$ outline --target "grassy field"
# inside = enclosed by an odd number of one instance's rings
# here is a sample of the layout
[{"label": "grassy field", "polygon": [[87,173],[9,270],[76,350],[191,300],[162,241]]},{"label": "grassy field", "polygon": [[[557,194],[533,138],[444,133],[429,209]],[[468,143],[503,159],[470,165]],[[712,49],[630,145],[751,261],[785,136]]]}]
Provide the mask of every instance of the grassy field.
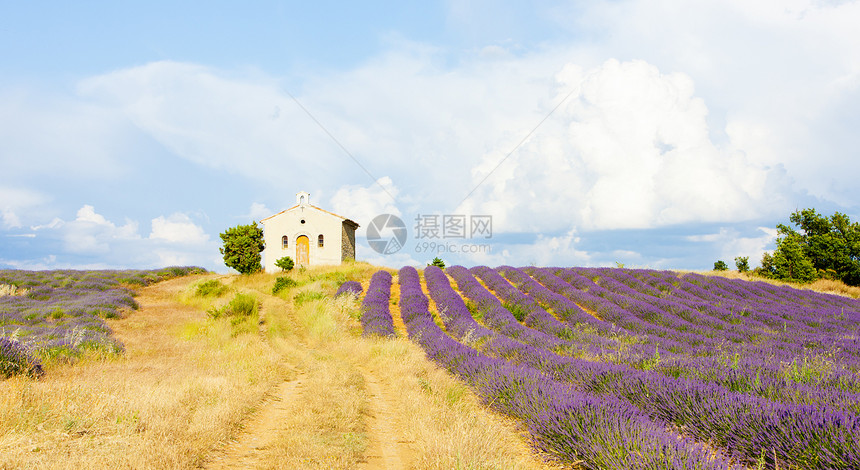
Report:
[{"label": "grassy field", "polygon": [[[466,469],[553,468],[532,453],[514,423],[485,409],[466,387],[426,359],[422,349],[403,338],[367,339],[360,336],[358,301],[347,296],[331,297],[341,282],[354,279],[366,286],[376,267],[358,263],[339,268],[313,269],[289,274],[295,284],[272,296],[276,276],[264,274],[246,276],[195,275],[176,279],[140,289],[137,301],[142,307],[123,318],[106,320],[117,339],[126,346],[123,354],[85,357],[73,365],[60,362],[46,364],[46,376],[40,380],[17,376],[0,382],[0,468],[462,468]],[[397,315],[397,297],[392,298],[392,313]]]}]

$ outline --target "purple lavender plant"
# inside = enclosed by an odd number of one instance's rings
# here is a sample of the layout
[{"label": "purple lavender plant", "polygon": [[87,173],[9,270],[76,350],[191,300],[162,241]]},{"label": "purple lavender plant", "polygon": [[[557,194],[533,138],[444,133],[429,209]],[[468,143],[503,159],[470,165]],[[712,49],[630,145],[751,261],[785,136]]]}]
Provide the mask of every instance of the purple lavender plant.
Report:
[{"label": "purple lavender plant", "polygon": [[20,344],[15,341],[0,337],[0,375],[7,377],[25,374],[29,376],[38,378],[44,375],[44,371],[40,362],[26,351]]},{"label": "purple lavender plant", "polygon": [[347,281],[340,285],[336,292],[335,297],[346,294],[351,295],[356,298],[360,297],[363,291],[363,289],[360,283],[356,281]]},{"label": "purple lavender plant", "polygon": [[361,321],[363,329],[363,336],[368,337],[372,336],[387,337],[395,336],[393,321],[389,310],[390,292],[392,280],[391,274],[383,270],[375,272],[369,284],[368,291],[363,300],[361,308]]},{"label": "purple lavender plant", "polygon": [[[513,365],[504,359],[489,357],[455,340],[440,329],[428,311],[428,300],[421,290],[417,273],[413,268],[405,267],[400,270],[401,310],[410,337],[424,348],[428,356],[465,380],[494,408],[522,420],[528,427],[536,444],[566,463],[585,461],[587,468],[640,469],[652,468],[671,469],[718,469],[736,468],[720,452],[679,437],[631,406],[611,397],[596,397],[550,378],[545,374],[528,366]],[[454,300],[450,286],[440,270],[428,267],[425,271],[427,286],[449,331],[454,330],[461,333],[470,323],[465,317],[469,313]],[[489,331],[484,331],[500,341],[505,339]]]},{"label": "purple lavender plant", "polygon": [[190,267],[172,267],[159,270],[140,271],[130,270],[76,271],[72,270],[38,271],[0,270],[0,285],[16,285],[16,291],[26,291],[25,295],[0,295],[0,337],[5,338],[13,337],[28,350],[30,355],[36,358],[63,355],[75,357],[85,350],[95,348],[114,353],[122,351],[122,345],[112,337],[105,319],[121,317],[125,311],[138,309],[131,286],[143,286],[177,276],[205,272],[202,268]]}]

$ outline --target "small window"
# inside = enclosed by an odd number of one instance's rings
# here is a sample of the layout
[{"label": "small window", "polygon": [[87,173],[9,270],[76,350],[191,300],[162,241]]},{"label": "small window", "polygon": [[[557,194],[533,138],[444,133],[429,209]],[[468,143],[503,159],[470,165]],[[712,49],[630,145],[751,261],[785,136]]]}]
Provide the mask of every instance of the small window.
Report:
[{"label": "small window", "polygon": [[283,249],[287,249],[289,245],[288,240],[288,236],[283,236],[282,239],[282,247]]},{"label": "small window", "polygon": [[324,237],[321,233],[318,237],[318,245],[319,247],[323,247],[324,245]]}]

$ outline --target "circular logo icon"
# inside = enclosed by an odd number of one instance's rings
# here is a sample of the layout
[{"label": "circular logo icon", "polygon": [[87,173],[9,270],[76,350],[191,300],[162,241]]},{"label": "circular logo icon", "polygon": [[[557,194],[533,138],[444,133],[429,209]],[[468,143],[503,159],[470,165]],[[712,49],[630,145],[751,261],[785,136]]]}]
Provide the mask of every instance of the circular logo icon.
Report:
[{"label": "circular logo icon", "polygon": [[397,252],[404,246],[407,235],[407,230],[403,221],[397,216],[390,214],[381,214],[372,219],[367,229],[367,239],[369,244],[373,250],[381,254],[392,254]]}]

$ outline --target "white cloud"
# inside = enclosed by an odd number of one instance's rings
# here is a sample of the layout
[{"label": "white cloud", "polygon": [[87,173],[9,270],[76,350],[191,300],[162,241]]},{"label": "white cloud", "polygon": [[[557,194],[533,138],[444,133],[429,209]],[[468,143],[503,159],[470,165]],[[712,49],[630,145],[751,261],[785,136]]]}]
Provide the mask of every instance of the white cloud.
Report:
[{"label": "white cloud", "polygon": [[268,208],[265,204],[253,202],[250,207],[248,217],[249,218],[254,221],[258,221],[270,216],[274,215],[276,212]]},{"label": "white cloud", "polygon": [[2,207],[4,208],[0,208],[0,220],[2,220],[2,225],[6,228],[17,228],[22,226],[20,220],[15,212],[11,209],[7,207]]},{"label": "white cloud", "polygon": [[39,192],[27,189],[8,187],[0,185],[0,226],[7,229],[12,228],[19,228],[23,226],[20,215],[29,212],[33,208],[46,202],[47,198]]},{"label": "white cloud", "polygon": [[721,125],[711,130],[719,135],[724,127],[730,139],[752,164],[772,166],[782,165],[801,191],[852,206],[860,195],[857,185],[851,182],[860,171],[860,162],[854,150],[860,145],[860,135],[850,130],[860,119],[860,36],[856,32],[860,19],[860,2],[824,2],[817,0],[722,1],[632,0],[623,2],[593,2],[588,7],[555,14],[560,27],[591,29],[596,39],[581,47],[593,56],[642,58],[664,70],[680,71],[694,79],[696,88],[714,113],[708,120]]},{"label": "white cloud", "polygon": [[78,210],[74,221],[63,224],[52,224],[56,227],[62,227],[63,237],[66,249],[74,253],[105,253],[110,251],[112,242],[116,240],[136,240],[140,239],[137,222],[127,219],[124,225],[118,226],[101,215],[95,212],[95,208],[90,205],[84,205]]},{"label": "white cloud", "polygon": [[186,214],[178,213],[174,213],[168,217],[160,216],[151,220],[152,230],[149,236],[150,240],[159,240],[179,244],[204,244],[209,241],[209,237],[200,226],[196,225]]},{"label": "white cloud", "polygon": [[404,249],[396,253],[385,255],[380,254],[376,252],[366,244],[366,239],[357,240],[357,248],[356,259],[370,263],[374,265],[400,269],[399,268],[405,266],[424,267],[432,258],[432,257],[425,261],[420,261],[415,258],[421,258]]},{"label": "white cloud", "polygon": [[93,205],[84,205],[76,213],[74,220],[70,221],[54,218],[50,222],[30,227],[35,233],[26,235],[39,240],[45,245],[48,240],[58,239],[62,241],[62,249],[28,259],[2,259],[0,263],[24,269],[62,269],[67,268],[82,269],[153,268],[171,265],[196,265],[214,269],[223,268],[216,243],[210,240],[209,235],[186,214],[177,213],[152,219],[152,232],[145,238],[140,236],[138,222],[126,218],[124,224],[117,224],[97,211]]},{"label": "white cloud", "polygon": [[123,146],[128,143],[129,131],[119,113],[108,107],[94,105],[73,97],[53,96],[40,90],[19,89],[9,90],[0,89],[0,165],[6,178],[20,179],[26,175],[57,176],[64,178],[91,179],[115,177],[122,172],[121,155]]},{"label": "white cloud", "polygon": [[[552,18],[575,34],[531,48],[510,40],[489,40],[466,51],[392,37],[374,57],[350,68],[279,79],[257,71],[220,69],[203,65],[165,61],[113,71],[81,81],[74,96],[57,96],[30,88],[0,91],[0,227],[62,234],[71,253],[108,253],[126,240],[137,240],[138,264],[154,259],[154,247],[183,243],[214,244],[198,225],[180,215],[206,209],[181,207],[189,201],[171,201],[173,216],[132,215],[153,222],[150,237],[140,241],[135,222],[116,223],[88,208],[68,223],[51,213],[34,215],[49,199],[68,200],[68,194],[54,193],[52,176],[117,181],[143,141],[163,145],[162,162],[172,157],[207,168],[208,175],[238,175],[254,183],[255,197],[279,209],[285,186],[297,181],[329,199],[333,211],[365,224],[376,214],[472,213],[493,215],[495,232],[553,233],[534,246],[500,245],[499,257],[544,259],[570,249],[573,262],[604,262],[613,252],[586,253],[565,235],[598,229],[663,227],[700,222],[763,221],[789,212],[806,193],[856,209],[860,113],[860,2],[704,0],[700,2],[624,0],[550,7],[535,17]],[[471,29],[486,7],[450,5],[449,27]],[[514,7],[481,18],[482,23],[521,24]],[[495,168],[571,89],[575,93],[505,161]],[[759,250],[764,235],[725,250]],[[253,219],[273,215],[265,204],[253,203],[249,211]],[[12,181],[39,189],[9,191],[2,186]],[[374,183],[374,177],[395,195],[395,203]],[[287,92],[291,92],[325,129],[312,120]],[[477,185],[475,193],[460,207],[459,202]]]},{"label": "white cloud", "polygon": [[[396,201],[399,191],[390,178],[386,176],[378,179],[376,183],[366,186],[349,185],[339,188],[331,198],[330,202],[333,212],[357,222],[360,226],[357,232],[357,236],[364,236],[367,224],[375,217],[382,214],[392,214],[401,217],[401,212],[397,206]],[[409,220],[405,222],[408,228]]]},{"label": "white cloud", "polygon": [[742,236],[736,229],[721,227],[719,232],[701,235],[693,235],[685,237],[690,242],[704,243],[716,245],[720,258],[731,265],[735,257],[747,256],[752,267],[757,265],[763,254],[773,244],[777,237],[777,229],[769,227],[758,227],[759,236]]},{"label": "white cloud", "polygon": [[96,76],[81,82],[77,90],[84,97],[126,116],[136,127],[160,143],[175,155],[203,166],[235,172],[249,178],[273,184],[283,183],[285,175],[298,174],[319,176],[327,172],[327,160],[340,159],[339,151],[331,141],[273,79],[261,75],[236,77],[222,71],[195,64],[162,61]]},{"label": "white cloud", "polygon": [[[679,73],[663,74],[654,66],[643,61],[621,62],[610,60],[598,68],[584,72],[574,66],[567,67],[557,77],[566,90],[575,89],[573,96],[552,116],[553,122],[549,122],[497,169],[476,192],[477,197],[460,207],[463,212],[493,214],[501,230],[555,231],[573,226],[588,229],[646,228],[691,222],[751,219],[775,209],[771,200],[780,193],[765,195],[771,172],[762,166],[753,164],[731,145],[720,146],[711,141],[706,118],[708,111],[702,99],[695,96],[691,78]],[[473,171],[473,179],[479,183],[495,166],[498,158],[491,152]]]},{"label": "white cloud", "polygon": [[45,224],[35,225],[31,226],[30,228],[35,231],[47,229],[57,229],[63,226],[66,222],[61,219],[56,217],[49,222]]}]

